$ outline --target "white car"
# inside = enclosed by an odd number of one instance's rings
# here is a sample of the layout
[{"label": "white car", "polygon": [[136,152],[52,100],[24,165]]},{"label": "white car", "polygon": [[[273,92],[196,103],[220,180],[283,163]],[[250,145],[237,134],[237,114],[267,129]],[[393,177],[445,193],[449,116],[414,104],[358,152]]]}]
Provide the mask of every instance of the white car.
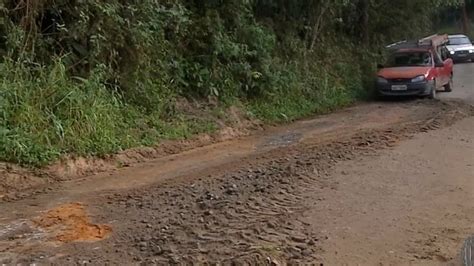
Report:
[{"label": "white car", "polygon": [[469,38],[465,35],[459,35],[449,35],[448,37],[449,41],[447,45],[446,45],[448,57],[452,59],[455,62],[470,61],[468,60],[474,61],[474,46]]}]

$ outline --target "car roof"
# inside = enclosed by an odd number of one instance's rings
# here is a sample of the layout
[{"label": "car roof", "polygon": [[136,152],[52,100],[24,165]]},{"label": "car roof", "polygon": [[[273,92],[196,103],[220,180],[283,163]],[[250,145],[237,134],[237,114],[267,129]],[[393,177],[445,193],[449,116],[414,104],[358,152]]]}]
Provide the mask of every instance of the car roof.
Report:
[{"label": "car roof", "polygon": [[454,35],[448,35],[448,38],[467,38],[467,36],[462,34],[458,34]]}]

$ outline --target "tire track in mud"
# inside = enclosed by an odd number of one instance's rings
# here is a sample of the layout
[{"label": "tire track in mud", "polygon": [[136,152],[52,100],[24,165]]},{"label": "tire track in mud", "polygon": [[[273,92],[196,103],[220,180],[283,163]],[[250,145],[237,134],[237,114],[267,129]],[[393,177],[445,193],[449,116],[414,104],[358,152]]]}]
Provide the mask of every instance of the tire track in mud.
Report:
[{"label": "tire track in mud", "polygon": [[59,263],[74,262],[78,260],[88,261],[94,264],[136,262],[147,264],[205,264],[220,263],[224,265],[293,265],[319,262],[327,236],[321,232],[310,231],[309,226],[298,218],[315,202],[308,202],[301,195],[308,193],[316,194],[323,189],[337,189],[337,184],[328,177],[335,163],[363,155],[374,155],[379,150],[389,148],[417,133],[448,126],[462,118],[474,114],[473,107],[452,102],[440,104],[440,110],[428,117],[407,123],[402,123],[383,129],[361,131],[339,139],[313,145],[308,143],[287,147],[259,158],[238,170],[211,177],[207,177],[182,183],[161,184],[121,193],[112,193],[101,198],[105,204],[99,208],[102,216],[110,221],[115,233],[112,237],[100,243],[98,249],[92,249],[88,244],[76,244],[73,250],[66,246],[59,248],[66,256],[54,260]]},{"label": "tire track in mud", "polygon": [[[16,262],[52,262],[62,264],[87,262],[94,264],[114,263],[175,264],[205,264],[220,263],[226,265],[278,265],[315,263],[319,261],[327,237],[323,232],[310,230],[310,226],[299,219],[307,209],[319,202],[310,202],[301,195],[317,194],[323,189],[337,189],[338,184],[330,179],[330,172],[335,163],[363,155],[374,155],[379,150],[389,148],[417,133],[448,126],[458,120],[474,114],[474,109],[470,106],[456,102],[438,103],[439,111],[424,117],[415,116],[412,122],[402,122],[387,128],[372,130],[365,130],[324,142],[307,142],[275,150],[270,153],[243,161],[241,166],[218,175],[154,185],[144,188],[96,197],[94,201],[103,203],[96,206],[99,219],[112,226],[114,233],[110,238],[96,244],[78,243],[60,246],[52,251],[40,250],[39,253],[23,256]],[[59,258],[54,254],[65,254]]]}]

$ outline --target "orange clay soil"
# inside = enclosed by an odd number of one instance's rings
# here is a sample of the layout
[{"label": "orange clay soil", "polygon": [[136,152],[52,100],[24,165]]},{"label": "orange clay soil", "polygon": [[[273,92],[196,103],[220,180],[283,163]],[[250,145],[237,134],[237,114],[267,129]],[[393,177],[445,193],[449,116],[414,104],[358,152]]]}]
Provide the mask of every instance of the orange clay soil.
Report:
[{"label": "orange clay soil", "polygon": [[61,242],[90,241],[98,241],[107,237],[112,231],[111,227],[107,225],[100,225],[91,223],[90,219],[86,213],[84,205],[80,203],[70,203],[61,205],[47,212],[40,217],[34,220],[33,221],[35,225],[55,235],[54,239]]}]

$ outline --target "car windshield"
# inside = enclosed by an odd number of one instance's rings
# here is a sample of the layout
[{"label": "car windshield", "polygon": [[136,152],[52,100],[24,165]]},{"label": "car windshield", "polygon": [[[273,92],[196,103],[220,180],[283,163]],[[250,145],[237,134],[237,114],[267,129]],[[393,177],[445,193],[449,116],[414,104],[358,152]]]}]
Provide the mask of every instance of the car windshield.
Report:
[{"label": "car windshield", "polygon": [[460,45],[471,44],[471,42],[469,38],[465,37],[451,37],[450,36],[448,45]]},{"label": "car windshield", "polygon": [[428,52],[396,52],[391,55],[386,65],[386,67],[394,67],[415,66],[431,66],[432,64],[432,58],[430,53]]}]

